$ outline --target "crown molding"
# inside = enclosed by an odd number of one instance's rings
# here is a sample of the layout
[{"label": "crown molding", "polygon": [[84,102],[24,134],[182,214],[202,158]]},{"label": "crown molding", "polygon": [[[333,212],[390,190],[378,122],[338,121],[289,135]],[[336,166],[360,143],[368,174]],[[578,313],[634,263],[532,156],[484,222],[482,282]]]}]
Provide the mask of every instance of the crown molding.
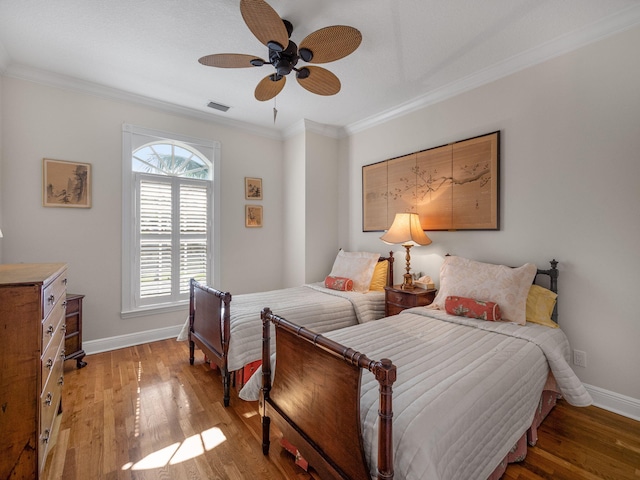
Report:
[{"label": "crown molding", "polygon": [[284,130],[283,137],[285,138],[289,138],[302,133],[309,132],[315,133],[323,136],[337,139],[344,136],[343,128],[324,124],[307,119],[302,119]]},{"label": "crown molding", "polygon": [[348,136],[395,119],[471,90],[580,48],[631,28],[640,24],[640,4],[628,8],[595,23],[571,33],[566,34],[546,43],[505,60],[459,80],[431,91],[412,100],[351,124],[344,127]]},{"label": "crown molding", "polygon": [[[278,140],[282,140],[282,132],[276,129],[261,127],[250,123],[229,119],[223,119],[209,113],[158,100],[75,78],[50,72],[19,64],[9,64],[3,73],[3,76],[15,78],[49,86],[124,102],[132,103],[156,109],[172,114],[184,116],[198,120],[223,126],[239,129],[253,134]],[[0,44],[0,68],[2,64],[2,49]]]}]

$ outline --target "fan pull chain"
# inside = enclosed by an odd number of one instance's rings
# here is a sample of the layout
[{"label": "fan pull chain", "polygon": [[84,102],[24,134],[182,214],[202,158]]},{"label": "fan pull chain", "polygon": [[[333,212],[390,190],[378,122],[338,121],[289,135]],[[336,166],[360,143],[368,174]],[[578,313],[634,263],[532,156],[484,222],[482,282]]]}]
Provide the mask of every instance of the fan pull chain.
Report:
[{"label": "fan pull chain", "polygon": [[273,120],[274,124],[276,123],[276,119],[278,111],[276,107],[277,105],[276,97],[274,97],[274,101],[273,116]]}]

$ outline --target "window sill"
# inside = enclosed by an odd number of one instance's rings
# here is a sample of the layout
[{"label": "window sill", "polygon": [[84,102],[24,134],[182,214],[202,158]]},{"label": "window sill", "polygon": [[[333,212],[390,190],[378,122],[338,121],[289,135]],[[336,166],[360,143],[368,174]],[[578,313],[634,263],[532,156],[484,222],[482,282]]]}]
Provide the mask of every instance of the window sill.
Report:
[{"label": "window sill", "polygon": [[170,304],[141,307],[134,310],[123,311],[119,314],[123,319],[140,317],[182,311],[189,307],[189,300]]}]

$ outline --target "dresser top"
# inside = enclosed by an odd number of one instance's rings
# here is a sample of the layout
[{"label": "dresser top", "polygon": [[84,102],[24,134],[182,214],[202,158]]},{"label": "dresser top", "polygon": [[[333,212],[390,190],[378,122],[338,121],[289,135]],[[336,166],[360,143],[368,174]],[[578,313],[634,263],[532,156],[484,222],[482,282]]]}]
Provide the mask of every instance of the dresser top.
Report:
[{"label": "dresser top", "polygon": [[47,284],[53,278],[63,271],[66,267],[66,263],[22,263],[20,264],[0,264],[0,285],[35,284]]}]

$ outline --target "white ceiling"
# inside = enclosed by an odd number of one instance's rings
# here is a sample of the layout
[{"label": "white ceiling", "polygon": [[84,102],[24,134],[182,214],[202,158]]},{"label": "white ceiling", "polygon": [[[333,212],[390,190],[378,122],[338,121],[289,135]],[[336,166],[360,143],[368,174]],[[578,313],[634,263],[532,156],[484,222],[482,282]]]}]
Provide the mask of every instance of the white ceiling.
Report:
[{"label": "white ceiling", "polygon": [[[220,69],[200,65],[197,58],[212,53],[246,53],[267,59],[267,49],[250,32],[240,15],[239,0],[0,0],[0,73],[60,85],[65,84],[96,93],[120,95],[216,120],[246,123],[261,129],[286,131],[305,119],[325,125],[353,129],[474,87],[640,23],[640,2],[633,0],[268,0],[271,6],[294,25],[292,40],[298,43],[309,33],[328,25],[350,25],[362,31],[363,42],[353,54],[338,61],[322,65],[340,77],[342,89],[336,96],[324,97],[305,91],[291,74],[283,91],[276,97],[278,114],[275,126],[273,119],[274,101],[258,102],[252,94],[258,82],[273,71],[271,66],[243,69]],[[226,114],[206,107],[209,100],[232,107]]]}]

